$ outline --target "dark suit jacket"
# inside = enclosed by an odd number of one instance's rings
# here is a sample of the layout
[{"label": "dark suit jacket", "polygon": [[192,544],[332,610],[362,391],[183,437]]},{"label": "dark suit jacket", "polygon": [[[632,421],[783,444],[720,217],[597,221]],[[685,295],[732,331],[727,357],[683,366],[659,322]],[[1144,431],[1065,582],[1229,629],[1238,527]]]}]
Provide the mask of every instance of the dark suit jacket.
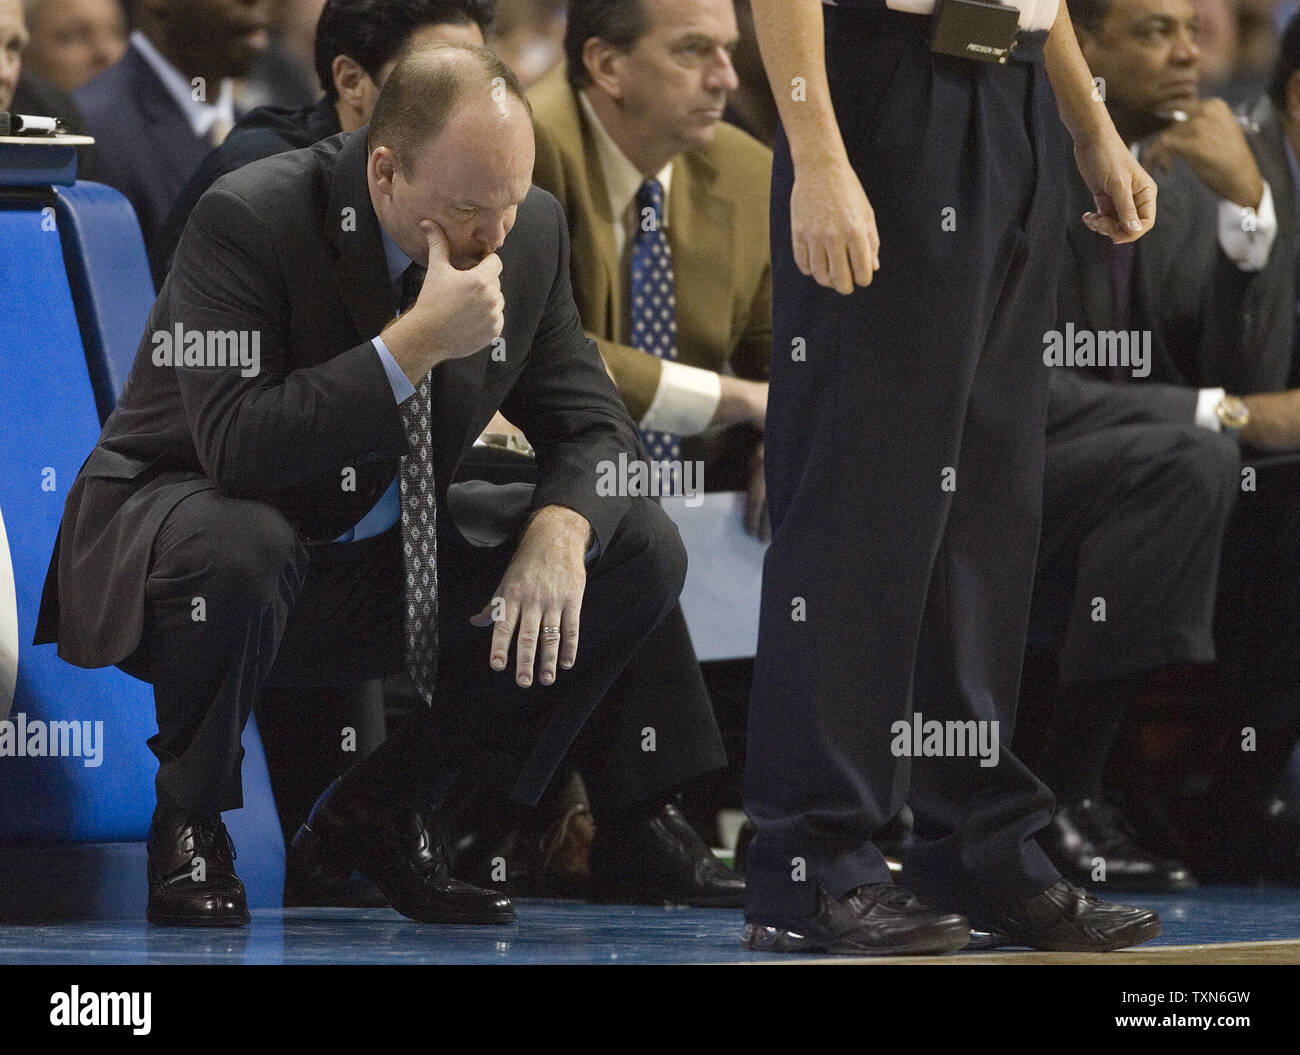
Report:
[{"label": "dark suit jacket", "polygon": [[130,201],[138,218],[146,246],[150,246],[181,188],[211,147],[206,138],[195,135],[186,117],[140,52],[132,45],[119,62],[76,90],[72,96],[84,117],[89,133],[97,139],[99,180],[120,190]]},{"label": "dark suit jacket", "polygon": [[334,104],[325,96],[318,103],[296,110],[267,106],[253,110],[240,120],[220,147],[209,152],[181,190],[157,237],[149,247],[150,264],[156,287],[160,288],[170,266],[185,225],[201,197],[218,178],[249,163],[284,152],[309,146],[339,133],[341,129]]},{"label": "dark suit jacket", "polygon": [[[123,395],[70,491],[37,627],[37,643],[58,638],[60,656],[80,666],[120,663],[138,644],[144,612],[144,588],[154,536],[171,507],[203,488],[264,502],[281,511],[306,542],[329,542],[362,517],[389,486],[408,447],[398,406],[371,338],[392,318],[397,303],[367,185],[365,131],[251,164],[219,180],[197,206],[152,312]],[[524,430],[537,452],[538,477],[532,508],[558,503],[583,513],[605,547],[631,500],[597,495],[597,464],[637,450],[637,433],[591,342],[585,337],[571,293],[565,217],[552,196],[534,188],[518,210],[517,221],[500,252],[506,307],[504,362],[486,349],[433,371],[433,450],[440,505],[467,449],[499,408]],[[181,326],[187,331],[246,331],[260,338],[260,373],[245,378],[239,369],[156,366],[153,334]],[[355,491],[341,488],[347,468],[355,469]]]},{"label": "dark suit jacket", "polygon": [[[1262,175],[1271,184],[1279,229],[1270,264],[1278,270],[1277,286],[1279,300],[1267,325],[1276,327],[1278,334],[1291,333],[1295,320],[1293,308],[1296,286],[1296,254],[1300,251],[1296,197],[1298,191],[1289,161],[1285,134],[1280,115],[1266,95],[1254,103],[1247,112],[1255,130],[1249,136]],[[1293,353],[1290,372],[1285,388],[1300,387],[1300,359]]]},{"label": "dark suit jacket", "polygon": [[[1220,250],[1217,232],[1217,198],[1180,159],[1168,173],[1156,173],[1159,195],[1156,226],[1137,243],[1132,302],[1132,328],[1152,331],[1151,381],[1195,387],[1223,387],[1236,395],[1285,388],[1291,357],[1291,266],[1282,259],[1287,253],[1281,232],[1263,272],[1245,273]],[[1073,191],[1058,303],[1058,322],[1095,330],[1116,329],[1110,283],[1109,240],[1087,229],[1079,217],[1096,205],[1074,166],[1069,166]],[[1286,191],[1274,184],[1275,200]]]}]

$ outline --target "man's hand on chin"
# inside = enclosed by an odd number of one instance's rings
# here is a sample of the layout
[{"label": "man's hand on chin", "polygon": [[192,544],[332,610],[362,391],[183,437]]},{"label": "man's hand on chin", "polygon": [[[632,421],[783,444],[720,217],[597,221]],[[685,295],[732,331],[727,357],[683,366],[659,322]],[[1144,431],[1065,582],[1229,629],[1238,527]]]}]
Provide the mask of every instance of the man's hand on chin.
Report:
[{"label": "man's hand on chin", "polygon": [[558,665],[569,670],[576,661],[579,638],[579,620],[586,579],[585,556],[592,527],[584,516],[566,507],[550,504],[534,514],[493,598],[470,620],[476,627],[494,625],[490,661],[493,670],[505,670],[511,641],[517,635],[515,680],[522,687],[529,687],[535,679],[545,686],[554,682]]}]

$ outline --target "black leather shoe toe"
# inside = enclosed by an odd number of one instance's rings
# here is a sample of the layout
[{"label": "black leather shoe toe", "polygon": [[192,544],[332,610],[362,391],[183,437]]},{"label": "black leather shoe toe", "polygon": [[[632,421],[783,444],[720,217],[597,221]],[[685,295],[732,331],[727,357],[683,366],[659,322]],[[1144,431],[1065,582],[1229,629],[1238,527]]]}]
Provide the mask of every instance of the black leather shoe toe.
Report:
[{"label": "black leather shoe toe", "polygon": [[234,870],[234,847],[219,814],[198,814],[160,804],[154,813],[147,844],[148,901],[146,918],[150,924],[169,926],[223,927],[247,925],[250,921],[245,890]]},{"label": "black leather shoe toe", "polygon": [[1025,901],[988,910],[971,912],[972,946],[978,948],[992,948],[1010,945],[1049,951],[1085,952],[1109,952],[1152,940],[1162,932],[1158,914],[1152,910],[1116,904],[1102,900],[1061,879],[1045,891]]},{"label": "black leather shoe toe", "polygon": [[503,924],[517,921],[511,899],[493,890],[479,888],[451,878],[443,846],[420,813],[377,802],[340,778],[328,787],[293,840],[294,849],[304,868],[341,876],[356,868],[369,878],[397,911],[416,921],[432,923]]}]

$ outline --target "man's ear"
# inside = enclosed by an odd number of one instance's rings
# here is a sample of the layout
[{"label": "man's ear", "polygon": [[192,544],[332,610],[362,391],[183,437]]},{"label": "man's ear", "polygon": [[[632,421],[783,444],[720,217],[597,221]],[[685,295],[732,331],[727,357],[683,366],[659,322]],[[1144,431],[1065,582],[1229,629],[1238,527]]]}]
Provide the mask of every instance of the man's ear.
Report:
[{"label": "man's ear", "polygon": [[372,149],[367,165],[369,181],[377,192],[386,197],[391,197],[393,190],[393,184],[397,171],[397,160],[393,150],[385,145]]},{"label": "man's ear", "polygon": [[596,88],[604,93],[616,102],[621,102],[623,97],[621,78],[627,53],[594,36],[585,42],[582,52],[583,62]]},{"label": "man's ear", "polygon": [[374,87],[370,76],[360,64],[347,55],[336,55],[331,65],[331,71],[334,85],[339,98],[343,103],[361,113],[365,112],[367,101]]}]

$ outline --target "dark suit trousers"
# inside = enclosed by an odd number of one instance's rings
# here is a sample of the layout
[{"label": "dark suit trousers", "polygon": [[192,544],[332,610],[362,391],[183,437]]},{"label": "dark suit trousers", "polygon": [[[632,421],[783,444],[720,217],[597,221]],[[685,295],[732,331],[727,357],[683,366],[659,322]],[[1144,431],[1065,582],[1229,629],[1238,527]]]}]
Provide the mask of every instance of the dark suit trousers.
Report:
[{"label": "dark suit trousers", "polygon": [[[281,515],[266,505],[204,491],[183,500],[168,516],[156,541],[148,582],[146,625],[141,648],[123,667],[154,683],[159,732],[149,743],[160,760],[158,794],[191,809],[222,811],[240,806],[240,735],[254,700],[263,686],[334,686],[394,673],[402,667],[402,600],[404,587],[399,528],[357,543],[306,549]],[[439,537],[439,672],[433,708],[421,708],[356,770],[359,779],[414,809],[436,806],[457,772],[473,765],[477,757],[510,749],[528,759],[513,791],[521,801],[534,802],[575,736],[631,656],[674,604],[684,579],[685,555],[674,526],[654,503],[639,499],[623,519],[609,545],[588,567],[578,663],[549,686],[516,687],[511,666],[498,674],[487,664],[491,630],[472,627],[467,620],[492,599],[518,535],[495,547],[473,547],[458,537]]]},{"label": "dark suit trousers", "polygon": [[1071,590],[1059,659],[1060,684],[1066,686],[1153,671],[1174,664],[1212,662],[1214,602],[1222,541],[1240,486],[1238,447],[1229,437],[1186,423],[1108,423],[1103,405],[1090,419],[1078,419],[1069,430],[1048,432],[1042,541],[1034,604],[1051,607],[1063,586]]},{"label": "dark suit trousers", "polygon": [[[644,803],[661,801],[701,776],[725,767],[727,758],[710,699],[680,604],[675,604],[631,658],[576,741],[566,764],[580,771],[597,820],[613,819]],[[474,448],[459,475],[506,484],[536,476],[536,462],[513,455],[497,455],[488,448]]]},{"label": "dark suit trousers", "polygon": [[[916,844],[905,856],[903,882],[926,901],[954,909],[1038,893],[1058,877],[1032,837],[1052,816],[1052,795],[1010,752],[1039,527],[1046,397],[1042,334],[1053,326],[1057,262],[1063,246],[1063,133],[1042,65],[1018,60],[1003,67],[932,56],[923,30],[929,19],[827,10],[827,65],[835,108],[853,163],[876,213],[882,266],[871,285],[843,298],[796,271],[790,240],[791,157],[783,134],[776,147],[772,216],[775,340],[766,436],[768,491],[774,538],[766,559],[746,770],[746,808],[758,831],[747,862],[748,915],[772,920],[813,914],[819,885],[836,898],[862,883],[891,881],[886,863],[870,838],[907,801],[914,811]],[[999,722],[1000,758],[987,768],[978,757],[894,757],[892,724],[915,710],[926,719]]]}]

